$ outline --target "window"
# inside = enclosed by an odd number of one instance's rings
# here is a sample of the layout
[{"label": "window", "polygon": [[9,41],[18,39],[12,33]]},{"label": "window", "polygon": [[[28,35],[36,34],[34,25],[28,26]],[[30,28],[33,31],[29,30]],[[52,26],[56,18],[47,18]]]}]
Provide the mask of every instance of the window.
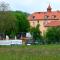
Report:
[{"label": "window", "polygon": [[36,16],[33,16],[33,20],[35,17]]},{"label": "window", "polygon": [[55,19],[56,17],[56,15],[52,15],[52,19]]},{"label": "window", "polygon": [[49,16],[45,15],[44,18],[47,19],[48,19]]},{"label": "window", "polygon": [[38,23],[40,22],[38,21],[37,21]]}]

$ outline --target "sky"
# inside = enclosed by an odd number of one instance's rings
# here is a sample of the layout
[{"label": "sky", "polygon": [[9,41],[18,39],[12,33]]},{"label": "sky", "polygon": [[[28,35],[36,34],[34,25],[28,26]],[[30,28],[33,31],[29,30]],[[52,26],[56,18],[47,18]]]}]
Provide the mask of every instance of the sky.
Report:
[{"label": "sky", "polygon": [[9,4],[10,5],[10,9],[15,11],[18,10],[30,13],[43,11],[47,11],[46,10],[49,4],[51,5],[53,11],[54,10],[60,10],[60,0],[0,0],[1,3],[3,1]]}]

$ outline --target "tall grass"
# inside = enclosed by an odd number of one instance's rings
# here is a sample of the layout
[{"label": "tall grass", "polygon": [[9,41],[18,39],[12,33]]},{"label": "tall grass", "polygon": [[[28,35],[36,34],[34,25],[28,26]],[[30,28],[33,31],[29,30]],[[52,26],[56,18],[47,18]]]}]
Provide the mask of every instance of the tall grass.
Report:
[{"label": "tall grass", "polygon": [[60,60],[60,45],[34,45],[32,46],[0,46],[0,60]]}]

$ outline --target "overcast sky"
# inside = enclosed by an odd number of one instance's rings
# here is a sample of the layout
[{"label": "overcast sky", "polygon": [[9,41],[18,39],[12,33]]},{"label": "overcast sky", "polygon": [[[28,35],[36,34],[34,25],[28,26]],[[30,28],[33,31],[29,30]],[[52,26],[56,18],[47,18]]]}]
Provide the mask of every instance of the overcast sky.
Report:
[{"label": "overcast sky", "polygon": [[53,11],[54,10],[60,10],[60,0],[0,0],[1,1],[3,1],[9,4],[11,8],[11,10],[18,10],[31,13],[33,12],[42,11],[46,11],[47,8],[50,3],[51,6]]}]

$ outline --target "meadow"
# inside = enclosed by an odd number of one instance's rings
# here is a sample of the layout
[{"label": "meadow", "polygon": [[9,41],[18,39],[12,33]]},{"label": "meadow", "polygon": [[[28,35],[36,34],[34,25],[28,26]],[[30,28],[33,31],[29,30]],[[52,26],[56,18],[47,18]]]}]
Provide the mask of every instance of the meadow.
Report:
[{"label": "meadow", "polygon": [[0,46],[0,60],[60,60],[60,45],[32,45],[30,46]]}]

